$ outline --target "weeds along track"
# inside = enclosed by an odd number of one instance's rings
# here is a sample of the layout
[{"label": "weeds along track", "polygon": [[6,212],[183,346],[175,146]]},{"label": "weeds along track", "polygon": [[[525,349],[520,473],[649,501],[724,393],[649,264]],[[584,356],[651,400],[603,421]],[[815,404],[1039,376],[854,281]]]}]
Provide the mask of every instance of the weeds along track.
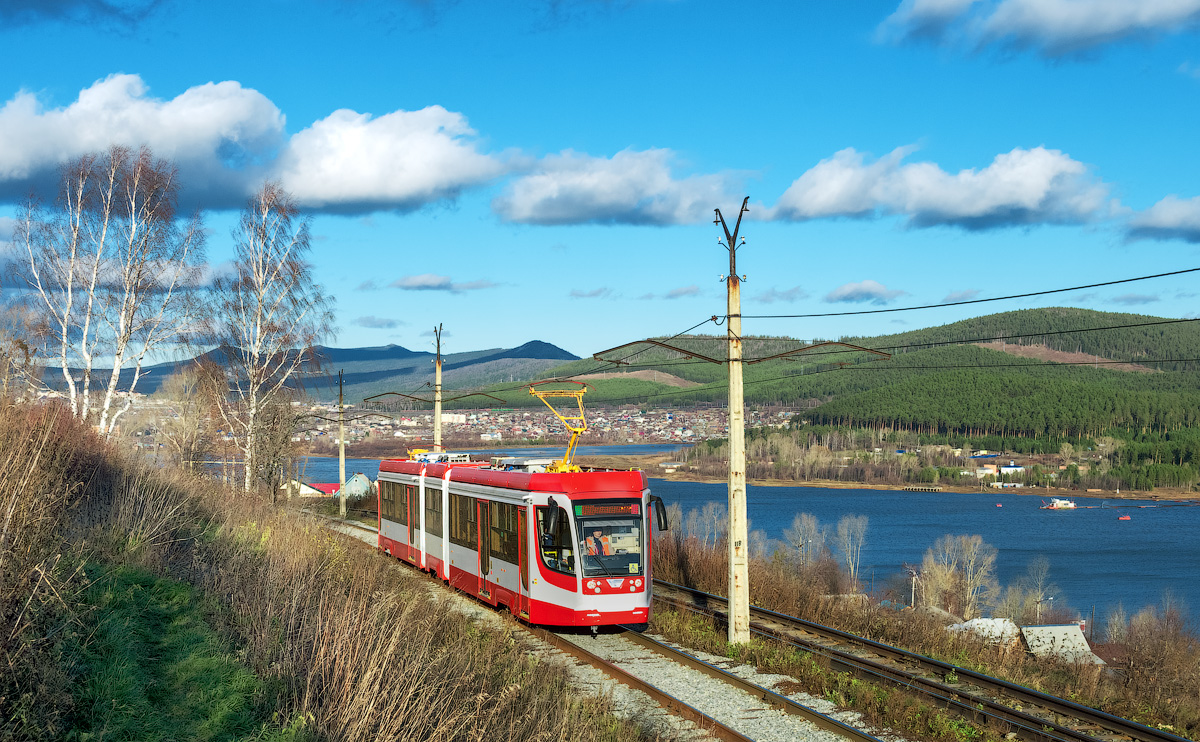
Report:
[{"label": "weeds along track", "polygon": [[[579,662],[590,666],[614,681],[642,694],[671,715],[691,724],[671,723],[670,736],[677,739],[715,738],[731,742],[794,742],[832,742],[846,738],[858,742],[879,742],[878,738],[686,652],[632,631],[572,632],[551,631],[518,623],[533,637]],[[377,533],[367,525],[320,516],[330,528],[372,544]],[[430,578],[430,584],[441,585],[441,581]]]},{"label": "weeds along track", "polygon": [[[758,636],[792,646],[827,660],[831,668],[872,682],[900,685],[963,718],[1030,742],[1189,742],[1184,738],[1054,696],[798,618],[751,606],[751,631]],[[655,579],[654,601],[724,621],[728,603],[722,597]]]},{"label": "weeds along track", "polygon": [[880,742],[877,738],[760,685],[678,649],[636,632],[604,633],[595,636],[530,628],[531,633],[574,657],[595,667],[624,685],[647,694],[663,707],[691,721],[713,736],[729,742],[778,740],[782,741],[851,739],[857,742]]}]

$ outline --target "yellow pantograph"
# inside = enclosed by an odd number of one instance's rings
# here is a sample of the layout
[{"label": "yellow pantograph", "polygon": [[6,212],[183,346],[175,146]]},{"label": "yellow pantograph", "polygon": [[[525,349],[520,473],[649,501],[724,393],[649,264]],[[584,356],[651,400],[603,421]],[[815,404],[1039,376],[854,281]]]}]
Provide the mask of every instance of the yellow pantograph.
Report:
[{"label": "yellow pantograph", "polygon": [[[579,438],[587,429],[582,398],[587,389],[587,385],[581,382],[570,381],[558,382],[551,380],[530,384],[529,389],[531,395],[539,398],[563,423],[568,431],[572,434],[564,456],[547,467],[547,472],[581,472],[581,468],[572,463],[573,458]],[[556,408],[549,399],[575,399],[577,406],[577,414],[570,414],[570,410],[563,411]],[[579,389],[535,389],[536,386],[549,383],[558,383],[579,384]]]}]

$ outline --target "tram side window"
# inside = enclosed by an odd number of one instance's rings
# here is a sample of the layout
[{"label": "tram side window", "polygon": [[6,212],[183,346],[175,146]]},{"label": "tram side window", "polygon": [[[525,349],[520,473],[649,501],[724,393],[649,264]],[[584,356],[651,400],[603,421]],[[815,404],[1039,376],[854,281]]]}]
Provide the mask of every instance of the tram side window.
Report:
[{"label": "tram side window", "polygon": [[442,507],[442,492],[438,489],[426,487],[425,492],[425,529],[428,534],[439,537],[443,536]]},{"label": "tram side window", "polygon": [[408,525],[408,513],[409,507],[408,503],[415,499],[415,487],[408,485],[403,485],[403,497],[398,493],[398,498],[396,504],[396,521],[404,525]]},{"label": "tram side window", "polygon": [[514,564],[518,562],[517,511],[517,505],[498,502],[491,502],[491,556]]},{"label": "tram side window", "polygon": [[396,487],[392,482],[380,482],[381,517],[391,520],[394,518],[393,513],[395,493],[393,488]]},{"label": "tram side window", "polygon": [[552,533],[546,533],[546,522],[550,508],[546,507],[538,507],[536,511],[539,539],[539,550],[542,556],[543,563],[550,569],[569,574],[575,574],[575,554],[565,514],[561,513],[558,519],[556,531]]},{"label": "tram side window", "polygon": [[475,499],[466,496],[451,494],[450,499],[449,528],[449,537],[452,543],[469,548],[473,550],[477,548],[475,526]]}]

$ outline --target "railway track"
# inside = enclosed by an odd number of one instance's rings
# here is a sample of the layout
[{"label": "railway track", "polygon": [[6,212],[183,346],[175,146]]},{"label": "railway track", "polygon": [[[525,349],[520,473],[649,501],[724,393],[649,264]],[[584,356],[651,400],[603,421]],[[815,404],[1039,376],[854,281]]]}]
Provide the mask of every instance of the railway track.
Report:
[{"label": "railway track", "polygon": [[[751,630],[754,635],[772,639],[825,658],[832,668],[870,681],[902,686],[920,694],[961,717],[1029,742],[1188,742],[1185,738],[996,678],[801,619],[751,606]],[[727,603],[725,598],[655,579],[655,601],[724,620]]]},{"label": "railway track", "polygon": [[[880,742],[877,738],[763,686],[662,642],[630,630],[603,634],[555,632],[521,623],[522,628],[552,647],[598,670],[616,682],[643,693],[670,713],[689,721],[704,735],[730,742],[787,742],[800,739],[821,742],[838,738],[862,742]],[[332,518],[309,512],[327,521],[328,526],[372,544],[376,532],[364,524]],[[681,668],[671,673],[673,683],[641,677],[652,655]],[[709,692],[695,692],[706,684]],[[714,682],[721,687],[717,690],[711,689]]]},{"label": "railway track", "polygon": [[[831,668],[874,682],[903,686],[965,719],[1025,742],[1189,742],[1185,738],[993,677],[801,619],[751,606],[751,630],[754,635],[778,641],[825,658]],[[620,635],[624,641],[733,686],[768,707],[804,717],[825,731],[863,741],[875,738],[693,656],[631,631]],[[546,642],[609,675],[621,683],[646,693],[661,705],[689,719],[712,734],[726,740],[749,739],[701,709],[656,687],[586,648],[588,639],[532,628],[532,632]],[[658,580],[655,581],[655,601],[724,620],[727,601],[719,596]],[[328,518],[344,532],[370,541],[376,531],[364,524]]]},{"label": "railway track", "polygon": [[[650,637],[632,631],[595,637],[527,627],[531,633],[560,650],[600,670],[618,682],[646,694],[661,706],[697,725],[704,732],[728,742],[848,739],[858,742],[880,742],[877,738],[763,686]],[[664,664],[673,666],[664,673]]]}]

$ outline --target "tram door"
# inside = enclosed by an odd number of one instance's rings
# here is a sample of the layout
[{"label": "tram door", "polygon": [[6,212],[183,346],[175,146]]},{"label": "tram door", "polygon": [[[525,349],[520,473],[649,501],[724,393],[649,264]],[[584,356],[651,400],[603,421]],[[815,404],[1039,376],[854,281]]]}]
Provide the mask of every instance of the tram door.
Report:
[{"label": "tram door", "polygon": [[406,505],[408,516],[409,534],[408,538],[409,546],[409,560],[415,563],[417,562],[417,535],[420,515],[419,508],[419,490],[415,487],[410,486],[406,487],[407,501]]},{"label": "tram door", "polygon": [[486,580],[491,568],[490,542],[491,538],[491,523],[490,502],[481,499],[476,501],[479,509],[478,526],[479,582],[478,591],[482,595],[490,598],[490,592],[487,587]]},{"label": "tram door", "polygon": [[518,612],[528,615],[530,609],[529,588],[529,551],[527,541],[527,508],[522,506],[518,508],[517,527],[518,559],[520,579]]}]

